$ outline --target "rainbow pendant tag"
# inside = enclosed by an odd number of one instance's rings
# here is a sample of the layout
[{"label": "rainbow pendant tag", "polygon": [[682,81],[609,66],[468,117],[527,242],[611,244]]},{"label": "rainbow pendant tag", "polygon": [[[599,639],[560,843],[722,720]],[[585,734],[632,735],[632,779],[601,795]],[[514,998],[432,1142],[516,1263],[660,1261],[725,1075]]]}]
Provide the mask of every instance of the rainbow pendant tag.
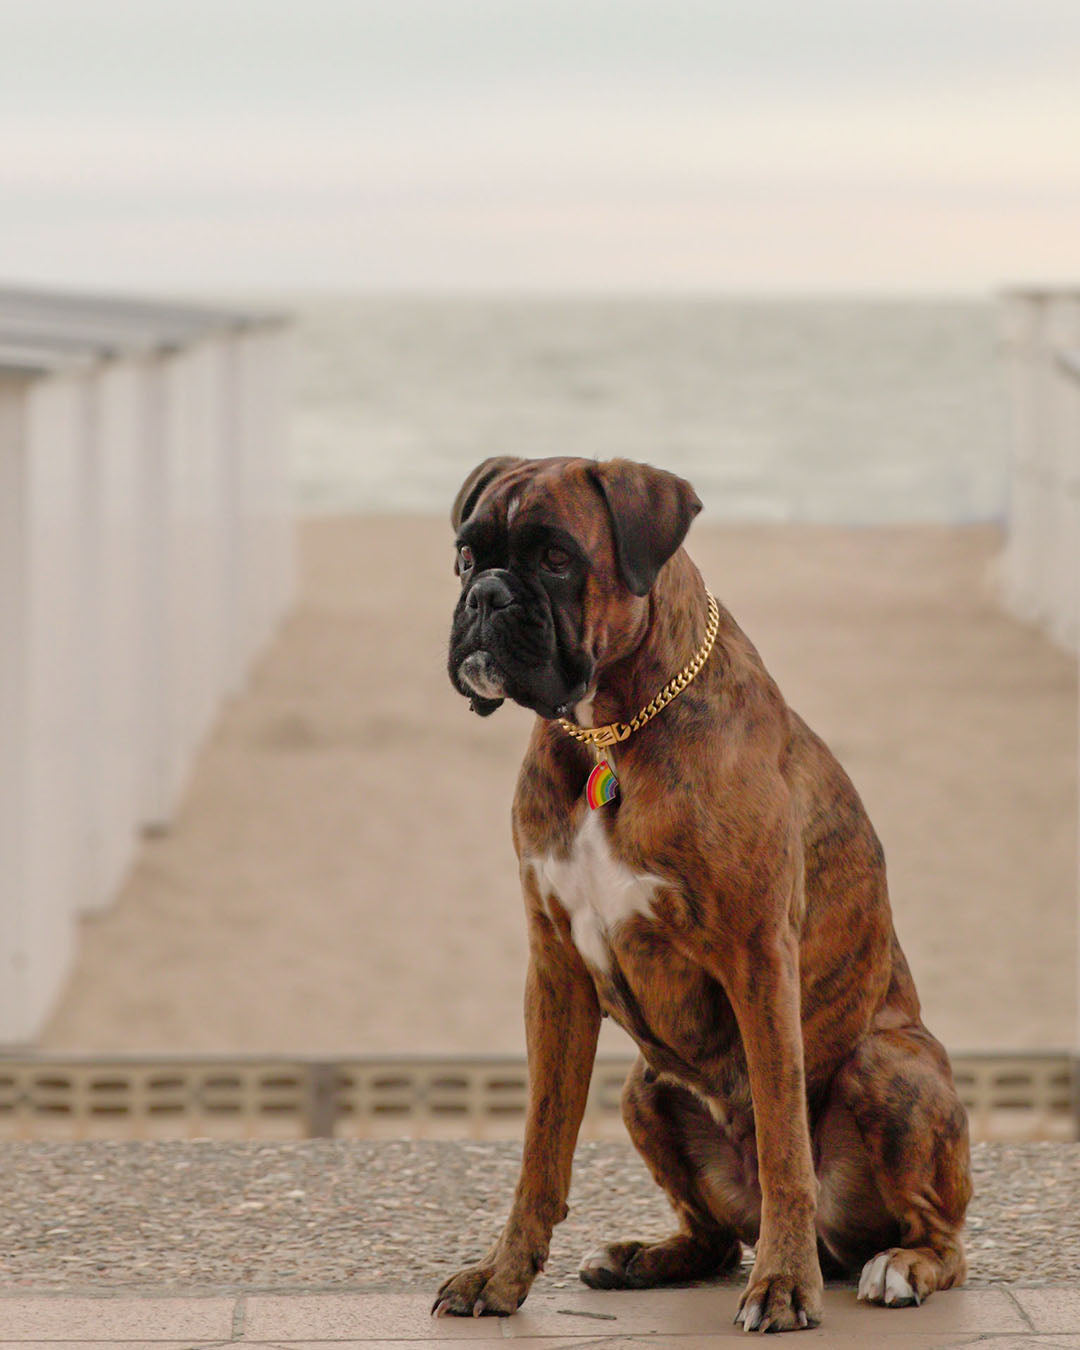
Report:
[{"label": "rainbow pendant tag", "polygon": [[589,807],[593,810],[614,800],[618,795],[618,779],[614,771],[606,760],[600,760],[591,772],[587,781],[585,793]]}]

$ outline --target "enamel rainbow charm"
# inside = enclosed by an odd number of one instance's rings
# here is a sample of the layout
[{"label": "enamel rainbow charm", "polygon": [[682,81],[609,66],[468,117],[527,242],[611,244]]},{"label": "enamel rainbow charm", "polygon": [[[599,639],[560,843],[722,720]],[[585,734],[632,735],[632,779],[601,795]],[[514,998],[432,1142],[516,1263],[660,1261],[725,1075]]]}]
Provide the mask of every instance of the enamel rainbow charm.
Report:
[{"label": "enamel rainbow charm", "polygon": [[586,783],[586,797],[589,807],[593,810],[614,800],[618,795],[618,779],[614,771],[606,760],[601,760],[592,770]]}]

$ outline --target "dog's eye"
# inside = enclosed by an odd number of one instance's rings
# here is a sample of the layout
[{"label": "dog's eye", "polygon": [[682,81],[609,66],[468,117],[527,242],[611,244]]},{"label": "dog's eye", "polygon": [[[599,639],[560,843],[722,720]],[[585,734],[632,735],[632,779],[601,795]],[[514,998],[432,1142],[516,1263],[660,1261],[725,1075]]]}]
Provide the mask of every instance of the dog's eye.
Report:
[{"label": "dog's eye", "polygon": [[567,551],[556,546],[552,546],[544,549],[540,559],[542,567],[550,573],[557,575],[564,575],[569,569],[572,562],[572,557]]},{"label": "dog's eye", "polygon": [[457,570],[459,575],[465,575],[472,569],[474,561],[474,556],[470,546],[463,545],[458,548],[457,557]]}]

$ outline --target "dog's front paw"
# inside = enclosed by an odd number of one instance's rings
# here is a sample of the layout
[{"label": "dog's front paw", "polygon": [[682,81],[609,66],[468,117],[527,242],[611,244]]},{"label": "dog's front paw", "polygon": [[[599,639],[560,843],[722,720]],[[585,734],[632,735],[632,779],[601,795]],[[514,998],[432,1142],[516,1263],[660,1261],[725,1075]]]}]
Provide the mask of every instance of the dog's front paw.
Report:
[{"label": "dog's front paw", "polygon": [[755,1268],[741,1297],[735,1320],[747,1332],[775,1332],[815,1327],[820,1323],[822,1314],[822,1282],[819,1274],[816,1280],[810,1277],[804,1279],[784,1273],[758,1275]]},{"label": "dog's front paw", "polygon": [[493,1264],[482,1264],[466,1269],[449,1278],[439,1289],[432,1308],[432,1315],[475,1316],[487,1315],[506,1316],[516,1311],[527,1295],[532,1281]]}]

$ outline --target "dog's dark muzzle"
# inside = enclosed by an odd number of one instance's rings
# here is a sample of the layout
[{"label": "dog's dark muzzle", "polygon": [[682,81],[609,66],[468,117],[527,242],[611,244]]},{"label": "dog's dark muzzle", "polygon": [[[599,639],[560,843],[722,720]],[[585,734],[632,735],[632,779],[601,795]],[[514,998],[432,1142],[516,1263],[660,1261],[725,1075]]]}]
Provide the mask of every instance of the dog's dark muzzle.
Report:
[{"label": "dog's dark muzzle", "polygon": [[459,601],[452,633],[450,667],[452,683],[470,698],[476,711],[486,714],[499,706],[499,693],[547,717],[554,716],[582,686],[576,670],[570,678],[560,657],[550,608],[524,581],[509,570],[494,568],[476,575]]}]

